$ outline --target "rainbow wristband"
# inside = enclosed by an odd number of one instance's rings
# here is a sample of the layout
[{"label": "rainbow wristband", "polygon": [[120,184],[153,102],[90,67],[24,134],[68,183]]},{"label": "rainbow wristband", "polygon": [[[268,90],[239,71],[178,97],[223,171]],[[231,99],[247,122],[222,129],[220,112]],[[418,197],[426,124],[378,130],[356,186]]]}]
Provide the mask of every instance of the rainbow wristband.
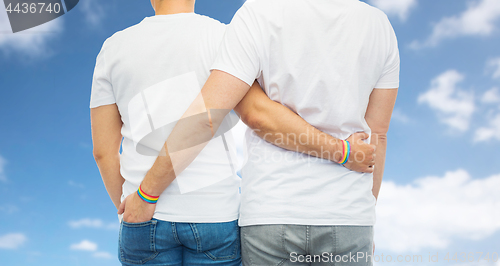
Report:
[{"label": "rainbow wristband", "polygon": [[339,164],[344,165],[347,163],[350,156],[351,151],[350,146],[350,142],[345,140],[342,140],[343,144],[343,157]]},{"label": "rainbow wristband", "polygon": [[142,200],[150,204],[156,204],[159,198],[159,196],[155,197],[147,194],[142,190],[141,186],[140,186],[137,191],[137,193]]}]

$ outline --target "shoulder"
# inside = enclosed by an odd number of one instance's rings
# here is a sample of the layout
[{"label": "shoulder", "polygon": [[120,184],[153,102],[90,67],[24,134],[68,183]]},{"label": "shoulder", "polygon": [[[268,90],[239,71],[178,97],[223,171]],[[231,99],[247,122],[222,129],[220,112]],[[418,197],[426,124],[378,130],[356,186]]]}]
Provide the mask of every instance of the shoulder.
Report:
[{"label": "shoulder", "polygon": [[277,3],[285,2],[287,1],[281,0],[247,0],[242,6],[242,8],[259,9],[264,9]]},{"label": "shoulder", "polygon": [[225,24],[215,19],[204,15],[196,14],[198,19],[202,22],[206,23],[211,27],[225,27]]},{"label": "shoulder", "polygon": [[103,50],[108,47],[113,47],[119,45],[124,42],[128,40],[130,40],[131,36],[135,35],[141,32],[141,23],[137,24],[122,30],[116,32],[105,40],[102,47]]},{"label": "shoulder", "polygon": [[381,10],[364,2],[360,1],[356,3],[355,2],[354,6],[357,12],[364,16],[368,16],[373,19],[377,19],[382,21],[389,22],[389,20],[386,14]]},{"label": "shoulder", "polygon": [[207,32],[209,32],[223,35],[226,31],[227,25],[217,20],[204,15],[201,15],[197,14],[197,16],[198,24]]}]

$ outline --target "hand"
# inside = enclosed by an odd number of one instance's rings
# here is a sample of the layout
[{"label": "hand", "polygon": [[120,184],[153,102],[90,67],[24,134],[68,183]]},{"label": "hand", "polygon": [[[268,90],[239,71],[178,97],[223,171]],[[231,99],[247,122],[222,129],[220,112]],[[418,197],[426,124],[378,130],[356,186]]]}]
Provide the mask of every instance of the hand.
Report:
[{"label": "hand", "polygon": [[370,173],[374,173],[375,158],[375,154],[376,146],[364,142],[369,136],[367,133],[362,132],[351,135],[347,140],[351,145],[351,153],[348,162],[344,165],[347,169],[358,172]]},{"label": "hand", "polygon": [[118,210],[118,214],[123,214],[123,221],[130,223],[139,223],[149,221],[153,218],[154,212],[155,212],[156,204],[150,204],[142,200],[136,193],[132,193],[121,203]]}]

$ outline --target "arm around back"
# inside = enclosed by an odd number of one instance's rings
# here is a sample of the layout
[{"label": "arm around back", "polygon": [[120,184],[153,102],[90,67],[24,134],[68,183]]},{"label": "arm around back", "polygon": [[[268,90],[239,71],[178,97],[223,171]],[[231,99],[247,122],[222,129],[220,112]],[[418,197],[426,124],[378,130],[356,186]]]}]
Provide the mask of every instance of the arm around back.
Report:
[{"label": "arm around back", "polygon": [[371,94],[365,117],[365,119],[372,132],[371,144],[376,146],[376,151],[373,188],[373,195],[378,198],[384,171],[386,154],[387,140],[387,132],[388,132],[392,114],[397,97],[398,89],[374,89]]},{"label": "arm around back", "polygon": [[[311,125],[301,117],[285,106],[270,99],[265,93],[256,81],[241,102],[234,109],[241,117],[242,121],[254,131],[261,138],[279,147],[289,150],[303,153],[335,162],[340,162],[343,153],[341,140],[335,138],[319,130]],[[356,133],[347,138],[351,143],[351,153],[350,160],[345,165],[348,169],[359,172],[373,172],[373,159],[374,147],[361,141],[369,136],[365,133]],[[354,155],[361,153],[367,155],[361,160],[356,160]]]}]

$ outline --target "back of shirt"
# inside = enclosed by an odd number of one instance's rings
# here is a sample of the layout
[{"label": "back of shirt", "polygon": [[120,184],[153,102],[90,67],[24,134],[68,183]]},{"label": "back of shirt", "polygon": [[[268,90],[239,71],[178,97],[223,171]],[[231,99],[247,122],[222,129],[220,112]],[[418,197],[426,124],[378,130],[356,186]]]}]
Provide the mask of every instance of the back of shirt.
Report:
[{"label": "back of shirt", "polygon": [[[236,14],[225,35],[220,54],[212,68],[227,72],[251,85],[257,79],[269,97],[293,110],[313,126],[337,138],[345,139],[357,131],[372,132],[364,119],[370,95],[373,89],[399,88],[399,55],[396,36],[385,14],[379,10],[357,0],[248,0]],[[279,148],[261,139],[251,132],[247,132],[248,157],[242,173],[242,199],[240,225],[268,224],[357,225],[373,225],[375,221],[375,199],[372,194],[373,175],[353,172],[335,163]]]},{"label": "back of shirt", "polygon": [[[97,59],[91,95],[91,108],[116,103],[123,121],[122,132],[123,138],[121,158],[121,173],[125,180],[122,199],[135,192],[159,154],[166,138],[175,124],[200,92],[210,73],[210,67],[215,59],[226,28],[223,24],[210,18],[192,13],[148,17],[138,24],[115,34],[106,40]],[[221,137],[211,140],[197,158],[176,179],[163,193],[158,201],[154,217],[161,220],[177,222],[225,222],[237,219],[239,204],[239,179],[234,170],[235,149],[230,132],[225,134],[227,141]]]}]

